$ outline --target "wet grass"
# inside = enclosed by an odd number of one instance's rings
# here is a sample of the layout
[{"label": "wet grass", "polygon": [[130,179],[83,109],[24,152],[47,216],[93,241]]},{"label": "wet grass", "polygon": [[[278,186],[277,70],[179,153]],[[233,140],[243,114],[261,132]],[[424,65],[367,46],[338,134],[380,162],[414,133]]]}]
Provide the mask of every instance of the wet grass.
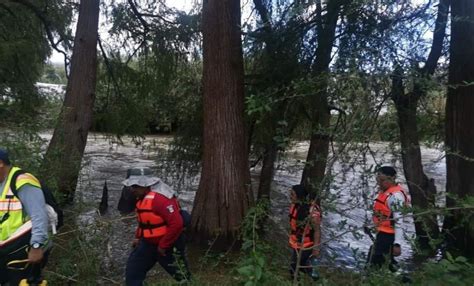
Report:
[{"label": "wet grass", "polygon": [[[135,221],[131,219],[125,223],[118,225],[115,217],[104,218],[94,214],[94,205],[78,204],[72,209],[67,211],[67,218],[66,225],[61,229],[61,233],[54,238],[54,247],[49,260],[48,266],[44,273],[49,285],[124,285],[124,275],[125,261],[131,250],[129,246],[131,240],[125,227],[134,225]],[[188,244],[188,257],[193,280],[189,285],[246,285],[245,278],[238,273],[237,269],[242,266],[248,254],[242,251],[215,252],[211,251],[205,246]],[[261,243],[265,244],[264,256],[266,261],[264,269],[266,279],[260,283],[251,285],[293,285],[288,270],[290,254],[287,244],[287,236],[275,222],[269,221],[269,228],[263,237]],[[299,285],[402,285],[401,277],[386,272],[374,273],[370,278],[348,269],[337,268],[330,262],[320,268],[321,279],[316,283],[302,275]],[[473,285],[463,283],[468,280],[473,281],[474,266],[462,260],[440,265],[432,264],[429,268],[424,268],[420,265],[416,265],[413,285]],[[178,285],[158,264],[148,274],[146,285]],[[124,248],[116,248],[117,245]]]},{"label": "wet grass", "polygon": [[[71,232],[69,237],[57,241],[55,249],[52,254],[45,274],[50,285],[124,285],[124,277],[123,268],[117,267],[110,270],[104,270],[101,253],[103,243],[101,239],[86,240],[80,239]],[[188,248],[188,257],[193,279],[188,285],[247,285],[243,278],[237,271],[246,255],[244,252],[235,251],[220,253],[209,251],[201,246],[190,244]],[[325,266],[320,268],[321,279],[317,282],[313,282],[306,276],[302,274],[298,285],[403,285],[401,278],[386,271],[376,272],[369,277],[353,271]],[[269,278],[261,283],[251,285],[269,285],[273,286],[286,285],[294,285],[288,272],[289,252],[279,246],[275,246],[275,251],[266,255],[267,262],[265,270]],[[145,285],[179,285],[157,264],[148,274]],[[423,283],[431,280],[433,283],[433,275],[440,273],[445,270],[438,268],[430,270],[418,270],[411,285],[447,285],[449,284]],[[450,286],[470,284],[454,283]],[[123,256],[128,256],[130,252],[126,252]],[[472,273],[472,267],[466,269]],[[440,279],[449,279],[448,275]],[[464,278],[458,281],[469,281]]]}]

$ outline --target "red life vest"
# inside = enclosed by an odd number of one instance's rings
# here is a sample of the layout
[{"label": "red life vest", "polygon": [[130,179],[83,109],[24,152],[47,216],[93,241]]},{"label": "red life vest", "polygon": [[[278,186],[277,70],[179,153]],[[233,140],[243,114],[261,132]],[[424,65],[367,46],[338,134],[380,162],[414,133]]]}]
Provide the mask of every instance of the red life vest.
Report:
[{"label": "red life vest", "polygon": [[142,200],[139,200],[136,204],[137,219],[139,225],[137,231],[137,236],[145,239],[163,237],[167,232],[167,227],[165,222],[163,218],[152,211],[152,206],[156,193],[149,191]]},{"label": "red life vest", "polygon": [[[301,220],[298,226],[298,220],[297,222],[298,212],[298,206],[295,204],[291,204],[289,217],[290,219],[290,230],[289,243],[290,247],[295,249],[306,248],[311,248],[314,244],[314,231],[312,227],[310,222],[302,222],[305,224],[301,226]],[[307,219],[312,219],[313,213],[316,212],[319,216],[319,209],[317,205],[311,205],[309,213],[310,218]]]},{"label": "red life vest", "polygon": [[378,232],[381,232],[391,234],[395,234],[395,227],[394,229],[395,222],[393,219],[393,214],[388,204],[388,200],[390,196],[397,192],[401,192],[403,194],[405,201],[405,206],[408,202],[408,198],[406,194],[400,186],[396,185],[389,188],[383,192],[378,194],[377,198],[375,200],[373,210],[374,215],[373,216],[373,221],[376,226]]}]

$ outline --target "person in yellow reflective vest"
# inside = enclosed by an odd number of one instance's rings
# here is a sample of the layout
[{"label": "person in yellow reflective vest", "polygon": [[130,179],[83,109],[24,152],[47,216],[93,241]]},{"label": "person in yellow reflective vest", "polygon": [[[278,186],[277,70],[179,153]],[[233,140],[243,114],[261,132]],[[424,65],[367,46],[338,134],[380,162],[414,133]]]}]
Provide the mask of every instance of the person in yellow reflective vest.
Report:
[{"label": "person in yellow reflective vest", "polygon": [[310,201],[309,195],[303,185],[294,185],[290,190],[290,198],[291,202],[289,214],[290,224],[289,245],[292,249],[292,253],[290,274],[294,277],[298,263],[298,256],[300,261],[299,266],[302,268],[298,268],[309,275],[314,279],[316,278],[311,275],[313,269],[310,260],[319,258],[320,254],[321,233],[320,229],[321,219],[321,213],[319,208],[316,203]]},{"label": "person in yellow reflective vest", "polygon": [[46,255],[45,251],[48,245],[48,216],[46,208],[45,199],[38,179],[31,174],[25,173],[19,175],[14,183],[16,184],[17,195],[14,195],[10,187],[13,175],[20,168],[12,166],[7,151],[0,149],[0,285],[18,285],[22,279],[28,279],[37,269],[46,263]]}]

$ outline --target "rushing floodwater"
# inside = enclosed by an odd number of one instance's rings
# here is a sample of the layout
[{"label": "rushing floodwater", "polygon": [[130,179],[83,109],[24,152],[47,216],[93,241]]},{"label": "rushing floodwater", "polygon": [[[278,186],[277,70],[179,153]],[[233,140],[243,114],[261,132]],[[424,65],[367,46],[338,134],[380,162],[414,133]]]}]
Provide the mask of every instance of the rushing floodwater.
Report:
[{"label": "rushing floodwater", "polygon": [[[372,171],[368,170],[372,165],[384,163],[396,165],[399,175],[399,181],[406,187],[402,174],[400,158],[397,150],[390,150],[387,144],[370,144],[370,152],[361,152],[361,146],[348,151],[343,155],[330,153],[333,180],[325,196],[330,203],[323,205],[323,241],[328,241],[323,250],[324,263],[341,266],[351,269],[358,269],[365,259],[365,255],[371,243],[370,239],[359,229],[356,234],[350,233],[343,234],[349,229],[359,227],[370,220],[370,210],[375,193],[375,179]],[[160,156],[167,148],[171,138],[166,136],[149,136],[138,145],[128,139],[124,139],[123,144],[112,143],[100,134],[90,134],[85,153],[76,199],[92,206],[98,206],[101,196],[104,182],[107,181],[109,192],[109,208],[106,215],[100,218],[96,209],[90,208],[79,216],[79,222],[85,227],[92,227],[100,220],[114,220],[120,217],[116,208],[127,168],[138,166],[156,167],[161,160]],[[284,233],[288,225],[288,189],[293,185],[299,183],[303,166],[301,162],[305,158],[308,147],[308,142],[302,142],[294,145],[279,161],[272,188],[272,218]],[[115,221],[108,229],[107,251],[104,259],[106,268],[118,273],[123,270],[135,229],[135,221],[131,218]],[[422,148],[422,155],[426,173],[435,179],[439,194],[445,192],[445,163],[442,152],[436,149]],[[191,210],[193,201],[199,178],[189,178],[184,185],[180,184],[178,189],[180,200],[184,208]],[[412,256],[411,244],[407,238],[402,245],[403,253],[399,260],[409,263]],[[403,223],[407,236],[413,235],[414,228],[409,218]],[[161,176],[164,181],[177,188],[177,184],[171,178]],[[251,171],[254,179],[259,173],[258,166]],[[157,175],[163,175],[163,170],[157,169]],[[258,184],[255,179],[254,186]]]}]

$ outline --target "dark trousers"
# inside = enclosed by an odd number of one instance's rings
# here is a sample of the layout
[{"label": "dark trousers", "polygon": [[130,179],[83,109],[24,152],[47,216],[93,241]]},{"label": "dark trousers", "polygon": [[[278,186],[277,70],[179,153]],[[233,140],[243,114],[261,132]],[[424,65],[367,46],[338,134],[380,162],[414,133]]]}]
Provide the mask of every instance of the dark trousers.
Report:
[{"label": "dark trousers", "polygon": [[[310,263],[310,258],[312,253],[312,249],[308,249],[310,250],[306,250],[300,251],[300,267],[303,266],[303,268],[299,268],[300,272],[303,272],[309,275],[311,274],[312,269]],[[292,249],[292,254],[290,267],[290,273],[293,279],[296,269],[298,256],[298,250],[296,249]]]},{"label": "dark trousers", "polygon": [[8,244],[0,249],[0,285],[18,285],[22,279],[27,279],[30,281],[40,281],[41,270],[46,264],[49,251],[45,251],[43,260],[40,264],[32,265],[25,262],[6,266],[9,262],[17,260],[24,260],[28,258],[28,254],[31,234],[27,234]]},{"label": "dark trousers", "polygon": [[146,277],[147,272],[158,262],[164,270],[172,276],[176,281],[189,280],[190,278],[190,274],[187,261],[185,255],[185,240],[182,234],[175,243],[173,248],[168,250],[165,256],[160,255],[158,252],[158,247],[156,244],[152,244],[142,239],[129,256],[126,267],[126,286],[141,286]]},{"label": "dark trousers", "polygon": [[394,259],[392,253],[392,247],[394,242],[395,236],[394,234],[390,234],[381,232],[378,232],[374,244],[369,251],[368,258],[368,263],[372,268],[379,269],[384,265],[388,265],[391,271],[396,271],[397,263]]}]

